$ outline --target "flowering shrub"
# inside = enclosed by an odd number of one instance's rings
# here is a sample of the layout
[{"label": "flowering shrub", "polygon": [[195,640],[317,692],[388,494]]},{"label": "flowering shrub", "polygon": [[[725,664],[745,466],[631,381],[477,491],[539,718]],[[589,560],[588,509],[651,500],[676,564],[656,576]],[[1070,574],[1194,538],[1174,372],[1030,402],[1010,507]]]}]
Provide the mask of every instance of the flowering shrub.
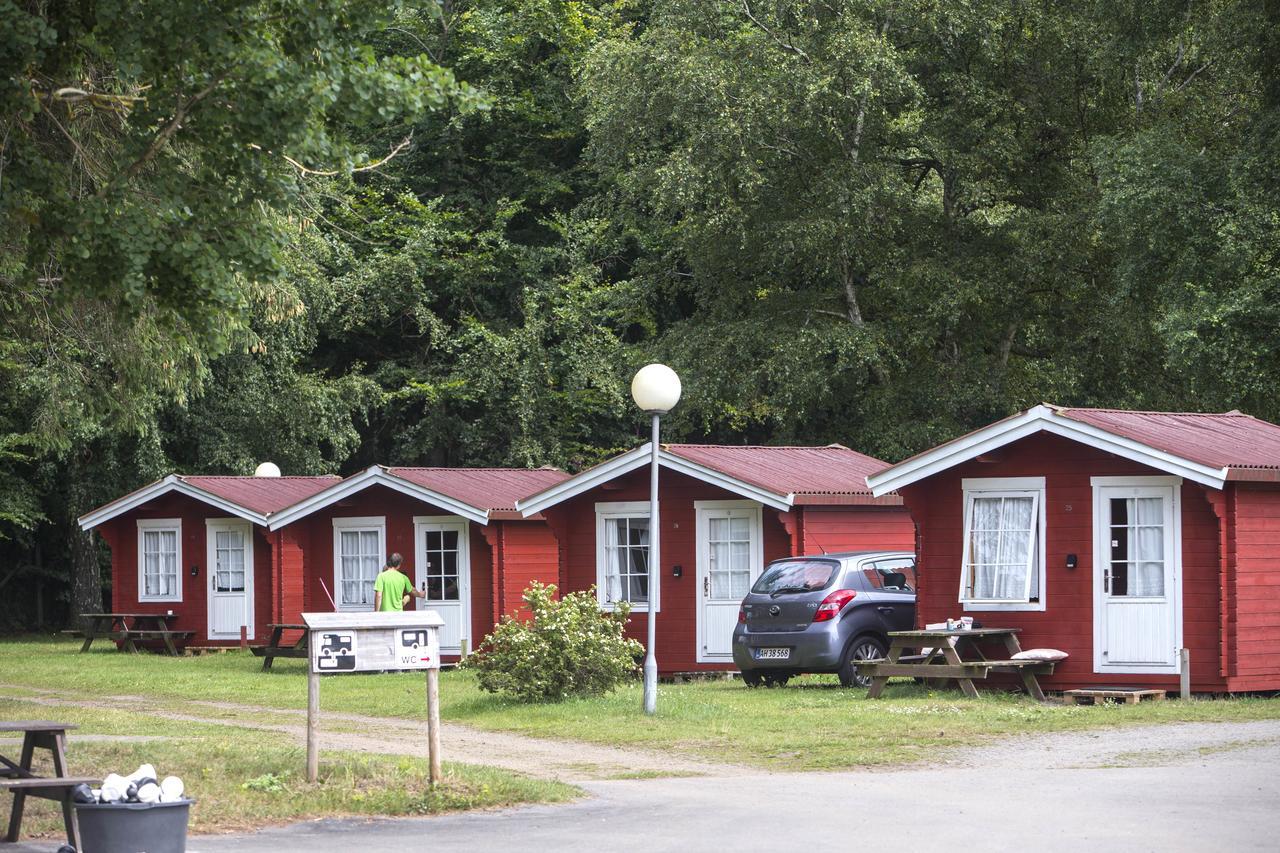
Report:
[{"label": "flowering shrub", "polygon": [[524,701],[557,701],[569,697],[605,694],[637,673],[636,658],[644,650],[640,643],[622,636],[630,606],[620,602],[612,613],[600,610],[594,589],[567,594],[556,600],[556,586],[534,582],[522,594],[531,618],[526,620],[505,616],[464,664],[476,673],[482,690],[505,694]]}]

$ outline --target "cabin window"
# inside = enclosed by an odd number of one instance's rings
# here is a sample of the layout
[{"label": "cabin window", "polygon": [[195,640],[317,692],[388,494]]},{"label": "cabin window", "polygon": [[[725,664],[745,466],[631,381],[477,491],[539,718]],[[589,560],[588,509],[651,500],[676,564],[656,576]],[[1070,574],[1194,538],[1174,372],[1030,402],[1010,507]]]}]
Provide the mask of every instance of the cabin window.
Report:
[{"label": "cabin window", "polygon": [[963,485],[964,529],[960,600],[969,609],[1043,609],[1044,559],[1044,478],[986,478],[965,480]]},{"label": "cabin window", "polygon": [[139,566],[138,601],[157,601],[178,602],[182,601],[181,576],[181,519],[148,519],[138,521],[138,562]]},{"label": "cabin window", "polygon": [[603,608],[610,609],[620,601],[630,602],[633,611],[647,611],[650,599],[648,553],[650,538],[649,504],[645,502],[617,502],[596,504],[597,532],[597,598]]},{"label": "cabin window", "polygon": [[374,582],[384,563],[385,518],[380,517],[363,518],[334,518],[334,557],[336,606],[340,610],[357,610],[372,609],[374,601]]}]

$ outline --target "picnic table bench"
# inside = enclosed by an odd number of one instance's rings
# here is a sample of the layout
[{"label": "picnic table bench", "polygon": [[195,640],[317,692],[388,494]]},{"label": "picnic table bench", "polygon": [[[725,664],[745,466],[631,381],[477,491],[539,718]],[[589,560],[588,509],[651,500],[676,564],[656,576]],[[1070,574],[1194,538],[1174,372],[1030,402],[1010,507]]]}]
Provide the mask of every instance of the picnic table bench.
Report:
[{"label": "picnic table bench", "polygon": [[121,642],[123,650],[135,653],[139,651],[137,642],[158,640],[163,643],[166,653],[172,656],[179,656],[178,644],[185,644],[195,635],[195,631],[180,631],[170,629],[168,622],[171,617],[166,614],[146,613],[86,613],[81,615],[88,620],[88,627],[83,631],[71,630],[63,632],[72,635],[85,637],[80,652],[87,652],[96,639],[106,639]]},{"label": "picnic table bench", "polygon": [[[250,647],[253,654],[264,658],[262,671],[270,670],[274,659],[278,657],[287,658],[304,659],[308,658],[308,630],[306,625],[290,623],[272,623],[268,626],[271,630],[268,644]],[[281,642],[284,631],[301,631],[299,638],[293,643],[288,646]]]},{"label": "picnic table bench", "polygon": [[[71,798],[73,788],[80,784],[96,784],[101,780],[91,777],[77,777],[68,775],[65,754],[65,732],[76,725],[47,721],[0,721],[0,732],[23,732],[22,754],[17,762],[0,755],[0,789],[12,792],[14,796],[5,841],[18,842],[26,798],[30,796],[53,800],[61,804],[68,842],[79,851],[81,843]],[[36,776],[31,770],[35,749],[45,749],[51,753],[54,774],[51,778]]]},{"label": "picnic table bench", "polygon": [[[868,698],[879,698],[889,677],[912,677],[926,679],[949,679],[957,681],[967,697],[978,698],[978,692],[972,681],[985,679],[992,673],[1011,673],[1020,676],[1027,693],[1039,701],[1046,701],[1036,676],[1052,674],[1054,662],[1013,658],[1021,649],[1016,636],[1020,628],[958,628],[889,632],[890,646],[886,658],[857,662],[857,674],[871,676]],[[1000,641],[1007,652],[1007,659],[990,659],[983,654],[978,645],[984,641]],[[927,649],[922,654],[903,655],[909,649]]]}]

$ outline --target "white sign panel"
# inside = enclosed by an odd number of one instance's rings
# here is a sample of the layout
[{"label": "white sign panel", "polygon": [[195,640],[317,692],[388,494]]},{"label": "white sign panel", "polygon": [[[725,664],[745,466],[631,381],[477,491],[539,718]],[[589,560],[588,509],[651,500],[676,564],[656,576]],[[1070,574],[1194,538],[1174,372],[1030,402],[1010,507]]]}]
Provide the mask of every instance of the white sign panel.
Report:
[{"label": "white sign panel", "polygon": [[433,611],[412,611],[403,613],[338,613],[302,614],[310,632],[309,643],[312,671],[321,674],[372,671],[438,669],[440,664],[439,633],[443,620]]}]

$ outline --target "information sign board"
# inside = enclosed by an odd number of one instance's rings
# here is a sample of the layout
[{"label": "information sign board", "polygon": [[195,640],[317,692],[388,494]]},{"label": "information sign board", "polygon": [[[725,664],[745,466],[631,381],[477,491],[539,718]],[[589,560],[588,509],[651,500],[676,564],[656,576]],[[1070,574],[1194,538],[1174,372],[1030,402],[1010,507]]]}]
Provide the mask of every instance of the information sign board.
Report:
[{"label": "information sign board", "polygon": [[328,674],[375,671],[438,669],[440,664],[439,645],[439,629],[443,624],[442,618],[434,610],[378,613],[303,613],[303,619],[310,631],[311,668],[313,673]]}]

